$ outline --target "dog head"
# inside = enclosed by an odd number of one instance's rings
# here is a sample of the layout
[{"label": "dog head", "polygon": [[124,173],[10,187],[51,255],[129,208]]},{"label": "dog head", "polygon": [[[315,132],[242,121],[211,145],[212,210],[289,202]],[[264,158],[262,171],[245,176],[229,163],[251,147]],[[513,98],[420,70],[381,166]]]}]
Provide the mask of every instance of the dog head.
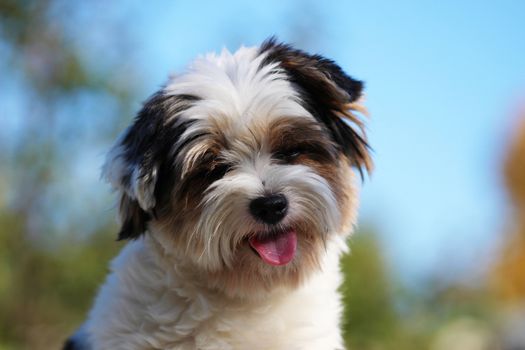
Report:
[{"label": "dog head", "polygon": [[349,77],[334,62],[317,55],[311,55],[270,39],[258,48],[242,48],[233,54],[225,51],[218,55],[211,54],[194,61],[185,73],[171,78],[166,85],[146,102],[132,124],[117,141],[107,158],[102,175],[119,191],[121,228],[118,239],[135,239],[146,233],[158,241],[169,254],[183,262],[211,286],[231,296],[247,297],[280,287],[294,287],[320,266],[328,244],[347,235],[354,221],[357,202],[352,167],[361,171],[370,170],[371,164],[362,122],[353,112],[362,110],[357,102],[362,93],[362,83]]}]

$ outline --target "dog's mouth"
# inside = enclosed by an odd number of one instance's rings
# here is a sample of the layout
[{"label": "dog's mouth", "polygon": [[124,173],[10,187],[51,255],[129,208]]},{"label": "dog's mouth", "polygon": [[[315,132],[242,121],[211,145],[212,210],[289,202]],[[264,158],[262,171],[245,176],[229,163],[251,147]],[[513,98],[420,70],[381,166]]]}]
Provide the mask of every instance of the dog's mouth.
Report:
[{"label": "dog's mouth", "polygon": [[297,247],[297,235],[295,230],[291,228],[288,228],[283,230],[272,232],[267,232],[259,233],[249,238],[249,244],[265,263],[275,266],[286,265],[294,258]]}]

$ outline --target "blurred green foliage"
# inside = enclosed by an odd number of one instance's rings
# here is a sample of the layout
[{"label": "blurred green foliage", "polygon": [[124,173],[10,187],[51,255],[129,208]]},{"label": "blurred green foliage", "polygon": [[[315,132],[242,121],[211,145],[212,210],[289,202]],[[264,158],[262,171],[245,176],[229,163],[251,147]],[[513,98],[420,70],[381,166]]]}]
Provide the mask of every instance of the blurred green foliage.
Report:
[{"label": "blurred green foliage", "polygon": [[433,348],[432,345],[437,334],[442,328],[451,322],[464,319],[477,321],[484,326],[490,327],[494,309],[493,304],[487,291],[483,289],[457,285],[444,284],[437,281],[430,281],[421,289],[409,289],[402,284],[389,269],[378,238],[373,230],[357,231],[350,241],[351,253],[342,258],[341,265],[345,278],[341,289],[345,306],[343,317],[344,338],[349,349],[430,349],[446,350],[440,347]]},{"label": "blurred green foliage", "polygon": [[[351,242],[351,254],[344,256],[341,262],[342,269],[345,275],[345,279],[341,287],[346,307],[343,315],[345,334],[345,338],[349,344],[356,348],[362,348],[371,342],[378,342],[392,337],[397,328],[393,306],[393,293],[391,284],[375,237],[369,234],[363,234],[355,237]],[[375,315],[375,322],[369,322],[370,315]]]},{"label": "blurred green foliage", "polygon": [[[114,81],[119,69],[110,60],[96,61],[88,59],[80,44],[68,35],[69,31],[64,26],[63,19],[74,15],[73,3],[49,0],[34,1],[1,0],[0,5],[0,69],[6,89],[18,89],[17,115],[12,117],[20,127],[16,129],[17,135],[3,134],[0,138],[0,248],[0,349],[57,349],[64,340],[82,321],[98,286],[105,276],[109,259],[117,252],[119,245],[114,240],[115,227],[109,210],[94,211],[85,190],[74,186],[66,187],[82,151],[82,143],[92,145],[96,142],[103,142],[114,136],[122,116],[130,115],[134,96],[133,85],[126,81]],[[87,106],[101,102],[105,105],[116,106],[110,115],[92,116]],[[83,197],[85,213],[75,213],[66,199],[77,198],[70,193]],[[81,123],[85,123],[89,126],[82,130]]]},{"label": "blurred green foliage", "polygon": [[64,339],[83,319],[98,286],[107,272],[107,262],[117,252],[118,244],[112,240],[107,228],[91,235],[88,240],[80,242],[71,235],[56,241],[57,245],[51,250],[39,248],[38,241],[24,240],[24,218],[3,212],[0,216],[0,286],[0,349],[56,349]]}]

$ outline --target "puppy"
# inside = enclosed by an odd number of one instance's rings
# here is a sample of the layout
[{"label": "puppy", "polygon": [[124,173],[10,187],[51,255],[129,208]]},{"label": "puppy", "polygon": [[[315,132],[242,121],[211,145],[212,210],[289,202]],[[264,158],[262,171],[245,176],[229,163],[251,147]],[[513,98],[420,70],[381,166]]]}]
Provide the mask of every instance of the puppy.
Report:
[{"label": "puppy", "polygon": [[371,162],[362,122],[354,112],[363,110],[357,101],[361,97],[363,84],[347,75],[332,61],[318,55],[311,55],[270,39],[257,48],[242,48],[233,54],[227,51],[198,58],[181,74],[170,78],[166,85],[146,102],[130,127],[123,133],[109,153],[103,169],[103,176],[118,192],[121,229],[118,238],[129,242],[111,265],[111,273],[102,287],[86,322],[66,344],[66,349],[133,349],[222,350],[233,349],[268,350],[343,349],[340,327],[341,302],[337,289],[341,281],[338,263],[356,219],[358,196],[353,168],[361,172],[370,170]]}]

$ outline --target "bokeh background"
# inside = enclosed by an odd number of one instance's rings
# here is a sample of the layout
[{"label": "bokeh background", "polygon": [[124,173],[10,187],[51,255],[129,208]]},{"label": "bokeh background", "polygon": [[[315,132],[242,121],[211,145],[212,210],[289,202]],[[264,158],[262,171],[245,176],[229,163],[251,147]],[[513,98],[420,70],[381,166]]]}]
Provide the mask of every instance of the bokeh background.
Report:
[{"label": "bokeh background", "polygon": [[342,287],[345,298],[344,335],[350,349],[431,349],[436,350],[525,349],[525,1],[277,1],[132,1],[0,0],[0,349],[56,349],[82,321],[107,270],[107,263],[123,245],[116,242],[115,212],[109,186],[99,181],[99,170],[111,142],[129,122],[144,100],[164,82],[168,74],[182,70],[196,54],[256,45],[272,34],[307,51],[321,53],[337,61],[349,74],[366,81],[369,139],[374,150],[375,172],[363,182],[360,227],[350,242],[352,251],[341,263],[347,279]]}]

